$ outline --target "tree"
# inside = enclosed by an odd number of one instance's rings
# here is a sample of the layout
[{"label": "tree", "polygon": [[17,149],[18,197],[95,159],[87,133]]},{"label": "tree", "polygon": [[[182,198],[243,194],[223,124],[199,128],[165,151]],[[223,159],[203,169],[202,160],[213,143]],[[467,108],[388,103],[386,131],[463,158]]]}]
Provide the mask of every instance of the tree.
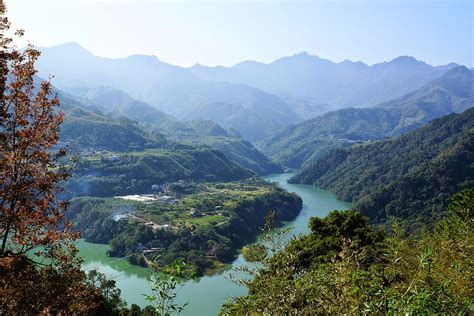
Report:
[{"label": "tree", "polygon": [[[49,81],[39,82],[34,65],[40,53],[30,45],[24,50],[17,49],[10,33],[10,24],[7,18],[5,5],[0,1],[0,203],[0,314],[78,313],[89,313],[96,307],[95,303],[102,294],[100,290],[86,283],[84,274],[80,269],[80,261],[76,256],[77,251],[72,242],[78,237],[68,222],[64,221],[64,213],[67,206],[66,202],[58,200],[57,195],[61,190],[61,185],[69,176],[65,164],[66,150],[58,147],[59,127],[64,116],[57,108],[59,104],[58,98],[52,95],[52,88]],[[23,36],[23,31],[15,31],[13,36],[18,37]]]},{"label": "tree", "polygon": [[[12,46],[12,39],[4,36],[9,27],[8,19],[4,15],[6,7],[2,6],[1,35],[1,70],[0,85],[2,94],[0,102],[0,226],[2,236],[0,252],[2,256],[24,254],[40,246],[44,247],[54,244],[59,240],[71,240],[77,236],[72,232],[70,224],[63,221],[66,202],[57,200],[57,193],[61,191],[61,183],[70,176],[61,160],[67,154],[64,148],[55,149],[59,136],[59,128],[64,115],[56,110],[59,103],[58,97],[52,97],[51,85],[49,81],[41,82],[39,88],[35,87],[35,73],[34,64],[40,53],[30,45],[23,52]],[[17,36],[22,36],[23,31],[16,31]]]},{"label": "tree", "polygon": [[322,219],[312,218],[310,222],[311,234],[293,239],[285,248],[266,260],[266,264],[255,271],[255,278],[244,283],[248,288],[248,295],[235,298],[223,305],[220,315],[322,315],[358,314],[391,315],[434,314],[465,315],[472,311],[474,300],[473,277],[474,211],[474,189],[467,189],[456,194],[447,210],[447,217],[436,224],[433,230],[407,235],[396,221],[391,232],[383,233],[369,225],[367,218],[354,211],[334,211]]},{"label": "tree", "polygon": [[173,313],[180,314],[188,304],[180,305],[175,302],[181,289],[185,285],[184,278],[189,277],[183,274],[182,269],[185,266],[184,261],[180,260],[174,262],[171,266],[175,271],[175,275],[164,274],[155,270],[147,280],[151,287],[152,295],[143,294],[148,302],[152,304],[155,313],[160,316],[168,316]]}]

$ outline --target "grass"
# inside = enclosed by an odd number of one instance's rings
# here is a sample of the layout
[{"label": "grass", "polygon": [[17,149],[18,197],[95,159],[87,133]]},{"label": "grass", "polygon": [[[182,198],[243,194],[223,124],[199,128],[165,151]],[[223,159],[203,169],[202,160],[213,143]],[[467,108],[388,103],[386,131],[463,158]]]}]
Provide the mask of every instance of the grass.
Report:
[{"label": "grass", "polygon": [[217,221],[217,222],[221,221],[225,219],[226,218],[220,215],[207,215],[209,216],[205,216],[187,219],[184,221],[197,225],[208,225],[213,221]]}]

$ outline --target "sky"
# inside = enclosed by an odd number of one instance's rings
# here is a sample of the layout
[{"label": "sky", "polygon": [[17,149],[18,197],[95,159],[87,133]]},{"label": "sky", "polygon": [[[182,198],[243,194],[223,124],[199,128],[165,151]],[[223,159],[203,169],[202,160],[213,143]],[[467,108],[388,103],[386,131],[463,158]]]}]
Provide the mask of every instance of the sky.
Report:
[{"label": "sky", "polygon": [[372,64],[393,59],[402,55],[409,55],[433,65],[440,65],[455,62],[470,67],[474,66],[474,46],[473,31],[474,0],[458,0],[431,1],[423,0],[354,0],[336,1],[324,0],[302,1],[232,1],[224,0],[203,2],[190,0],[174,1],[152,0],[3,0],[7,3],[8,16],[14,27],[23,28],[26,32],[26,38],[37,46],[47,47],[69,42],[76,42],[96,55],[110,58],[123,57],[133,54],[151,54],[168,63],[187,67],[198,63],[210,66],[221,65],[230,66],[245,60],[255,60],[268,63],[276,59],[303,51],[337,62],[347,59]]}]

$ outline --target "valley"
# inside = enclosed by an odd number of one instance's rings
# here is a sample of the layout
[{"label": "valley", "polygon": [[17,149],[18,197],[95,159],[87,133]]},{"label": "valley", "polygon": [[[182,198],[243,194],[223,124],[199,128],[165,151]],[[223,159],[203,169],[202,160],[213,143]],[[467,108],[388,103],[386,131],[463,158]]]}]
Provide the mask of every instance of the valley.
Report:
[{"label": "valley", "polygon": [[0,315],[99,315],[126,316],[223,315],[474,315],[474,70],[472,63],[471,5],[460,1],[374,3],[370,2],[227,2],[97,1],[75,0],[65,3],[0,0]]},{"label": "valley", "polygon": [[[85,259],[84,270],[96,267],[117,283],[125,299],[143,307],[147,305],[141,295],[150,269],[167,274],[174,274],[173,263],[181,260],[186,263],[181,269],[186,276],[198,276],[197,281],[187,281],[178,301],[190,304],[186,315],[216,314],[224,302],[232,297],[247,295],[246,291],[229,280],[230,276],[246,277],[239,269],[254,266],[240,254],[242,248],[259,241],[266,214],[275,210],[277,226],[294,227],[286,240],[289,252],[294,242],[290,236],[308,235],[313,215],[324,216],[333,210],[353,209],[367,216],[370,222],[378,227],[389,227],[395,217],[406,231],[416,232],[426,227],[434,227],[445,215],[450,199],[456,192],[472,186],[472,115],[474,74],[465,67],[452,65],[435,71],[417,83],[418,88],[399,97],[372,106],[331,110],[331,106],[313,97],[281,97],[282,102],[293,102],[298,113],[316,117],[302,122],[287,120],[285,124],[274,123],[269,130],[254,113],[241,110],[223,99],[198,107],[202,115],[170,116],[177,113],[132,98],[120,89],[108,87],[91,88],[64,86],[68,93],[59,90],[65,104],[66,118],[60,141],[79,157],[63,195],[71,202],[68,217],[82,236],[78,246]],[[279,173],[292,168],[301,168],[297,173]],[[241,116],[231,124],[235,109]],[[229,114],[224,122],[219,115]],[[273,185],[263,179],[278,182]],[[267,131],[256,130],[255,125]]]},{"label": "valley", "polygon": [[142,266],[148,266],[148,262],[154,262],[154,267],[161,271],[171,273],[170,266],[174,261],[182,259],[186,264],[184,271],[191,275],[201,276],[215,273],[234,260],[238,250],[247,243],[254,241],[264,223],[267,212],[274,211],[276,222],[291,221],[298,216],[302,207],[301,199],[269,183],[254,178],[238,182],[214,183],[171,182],[156,189],[154,194],[146,195],[129,195],[110,198],[82,197],[72,199],[68,216],[86,241],[107,244],[111,246],[107,253],[111,257],[126,257],[130,263]]},{"label": "valley", "polygon": [[440,77],[426,84],[420,88],[401,97],[381,103],[373,107],[361,108],[347,108],[330,112],[306,121],[300,124],[288,126],[264,140],[258,143],[258,148],[279,163],[292,168],[298,168],[309,165],[321,158],[331,150],[337,148],[348,148],[357,143],[363,144],[371,141],[380,140],[404,134],[416,129],[434,119],[453,112],[459,113],[474,106],[474,75],[472,71],[460,65],[450,70]]},{"label": "valley", "polygon": [[[196,282],[190,281],[182,288],[182,294],[178,299],[180,304],[189,303],[185,315],[208,315],[217,314],[222,304],[229,298],[246,294],[246,289],[228,280],[230,274],[241,275],[237,268],[248,264],[240,254],[231,264],[224,266],[220,272],[214,275],[201,277]],[[118,287],[122,289],[122,296],[129,303],[136,303],[143,307],[148,305],[141,293],[147,292],[148,286],[146,281],[149,271],[136,265],[132,265],[126,260],[120,260],[107,256],[110,246],[82,241],[77,242],[80,254],[84,259],[84,269],[87,270],[96,268],[117,282]],[[303,208],[297,217],[285,223],[286,227],[293,227],[287,238],[307,233],[309,229],[307,224],[310,217],[314,216],[323,217],[330,211],[334,209],[349,209],[352,204],[338,201],[333,194],[316,188],[310,185],[290,184],[286,181],[295,174],[292,173],[270,175],[263,178],[268,181],[277,183],[280,187],[301,197],[303,201]]]},{"label": "valley", "polygon": [[310,184],[333,191],[340,199],[355,202],[354,209],[359,211],[375,223],[386,223],[392,217],[403,219],[409,230],[422,227],[428,223],[435,223],[441,219],[452,195],[458,191],[472,187],[474,183],[473,157],[474,109],[471,108],[459,114],[451,114],[435,120],[414,131],[395,138],[358,146],[348,149],[340,149],[334,150],[303,170],[289,181]]}]

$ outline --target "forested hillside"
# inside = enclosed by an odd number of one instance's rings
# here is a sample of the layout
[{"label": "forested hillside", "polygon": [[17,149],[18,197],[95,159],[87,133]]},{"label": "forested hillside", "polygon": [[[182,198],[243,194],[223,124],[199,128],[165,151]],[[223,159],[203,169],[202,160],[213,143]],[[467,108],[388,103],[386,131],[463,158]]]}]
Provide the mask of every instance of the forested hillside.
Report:
[{"label": "forested hillside", "polygon": [[146,193],[152,193],[152,185],[162,184],[166,182],[182,180],[191,181],[208,181],[212,182],[240,180],[253,176],[253,172],[238,165],[228,160],[226,156],[220,152],[206,147],[179,145],[174,145],[165,149],[111,154],[112,153],[89,155],[80,160],[76,168],[76,176],[68,182],[68,192],[73,196],[79,196],[88,195],[105,197],[109,196]]},{"label": "forested hillside", "polygon": [[[282,171],[282,168],[260,152],[249,142],[243,139],[236,130],[226,130],[213,121],[207,120],[180,121],[148,104],[133,99],[121,90],[105,87],[98,88],[77,88],[75,92],[81,98],[75,98],[61,93],[63,101],[66,105],[66,119],[64,137],[65,141],[70,141],[81,148],[118,150],[116,144],[119,140],[124,148],[134,149],[160,147],[157,141],[151,142],[147,147],[143,143],[141,147],[130,143],[137,134],[141,134],[143,138],[155,138],[159,137],[162,142],[165,138],[175,142],[184,142],[197,145],[207,145],[214,149],[221,151],[232,161],[261,175]],[[96,120],[104,122],[103,127],[109,128],[100,131],[100,127],[93,125]],[[114,126],[130,126],[128,133],[119,130]],[[81,131],[81,125],[90,127],[85,133]],[[109,133],[117,134],[116,138]],[[74,103],[75,107],[67,106]],[[127,136],[132,139],[123,139]],[[101,133],[97,134],[97,128]]]},{"label": "forested hillside", "polygon": [[293,240],[281,251],[269,259],[257,260],[259,268],[253,272],[254,280],[244,281],[250,291],[247,295],[231,299],[221,310],[221,315],[260,314],[305,315],[360,313],[387,315],[398,314],[469,314],[473,305],[472,265],[474,189],[459,192],[443,213],[447,214],[446,218],[437,223],[434,229],[422,235],[409,235],[395,225],[392,232],[385,233],[372,227],[365,217],[354,211],[341,212],[335,211],[324,218],[312,218],[309,224],[312,233]]},{"label": "forested hillside", "polygon": [[150,133],[146,132],[135,122],[125,118],[119,119],[114,119],[99,113],[86,110],[76,106],[69,102],[68,98],[62,98],[63,101],[61,109],[65,114],[64,124],[61,127],[61,132],[60,137],[62,142],[67,143],[72,152],[77,152],[83,150],[107,150],[118,151],[141,150],[149,148],[159,148],[164,146],[168,142],[161,133]]},{"label": "forested hillside", "polygon": [[304,122],[300,124],[288,127],[259,143],[257,147],[274,160],[283,164],[291,168],[299,168],[306,163],[319,158],[334,148],[345,147],[349,147],[358,142],[365,142],[382,138],[391,131],[394,125],[398,122],[397,118],[383,109],[356,109],[350,108],[331,112],[326,114]]},{"label": "forested hillside", "polygon": [[386,221],[389,216],[421,218],[439,218],[441,210],[445,208],[449,199],[454,192],[474,185],[473,161],[474,109],[470,109],[460,114],[452,114],[435,120],[426,126],[397,138],[354,147],[349,149],[336,149],[303,170],[290,181],[311,184],[330,190],[343,200],[358,202],[356,208],[376,222]]},{"label": "forested hillside", "polygon": [[445,75],[402,97],[380,104],[374,108],[354,109],[344,109],[328,113],[297,125],[288,127],[259,143],[259,147],[263,152],[276,161],[293,168],[298,168],[320,158],[332,148],[349,147],[358,142],[362,143],[402,134],[419,127],[435,118],[454,112],[461,112],[474,106],[474,73],[462,65],[448,71]]}]

